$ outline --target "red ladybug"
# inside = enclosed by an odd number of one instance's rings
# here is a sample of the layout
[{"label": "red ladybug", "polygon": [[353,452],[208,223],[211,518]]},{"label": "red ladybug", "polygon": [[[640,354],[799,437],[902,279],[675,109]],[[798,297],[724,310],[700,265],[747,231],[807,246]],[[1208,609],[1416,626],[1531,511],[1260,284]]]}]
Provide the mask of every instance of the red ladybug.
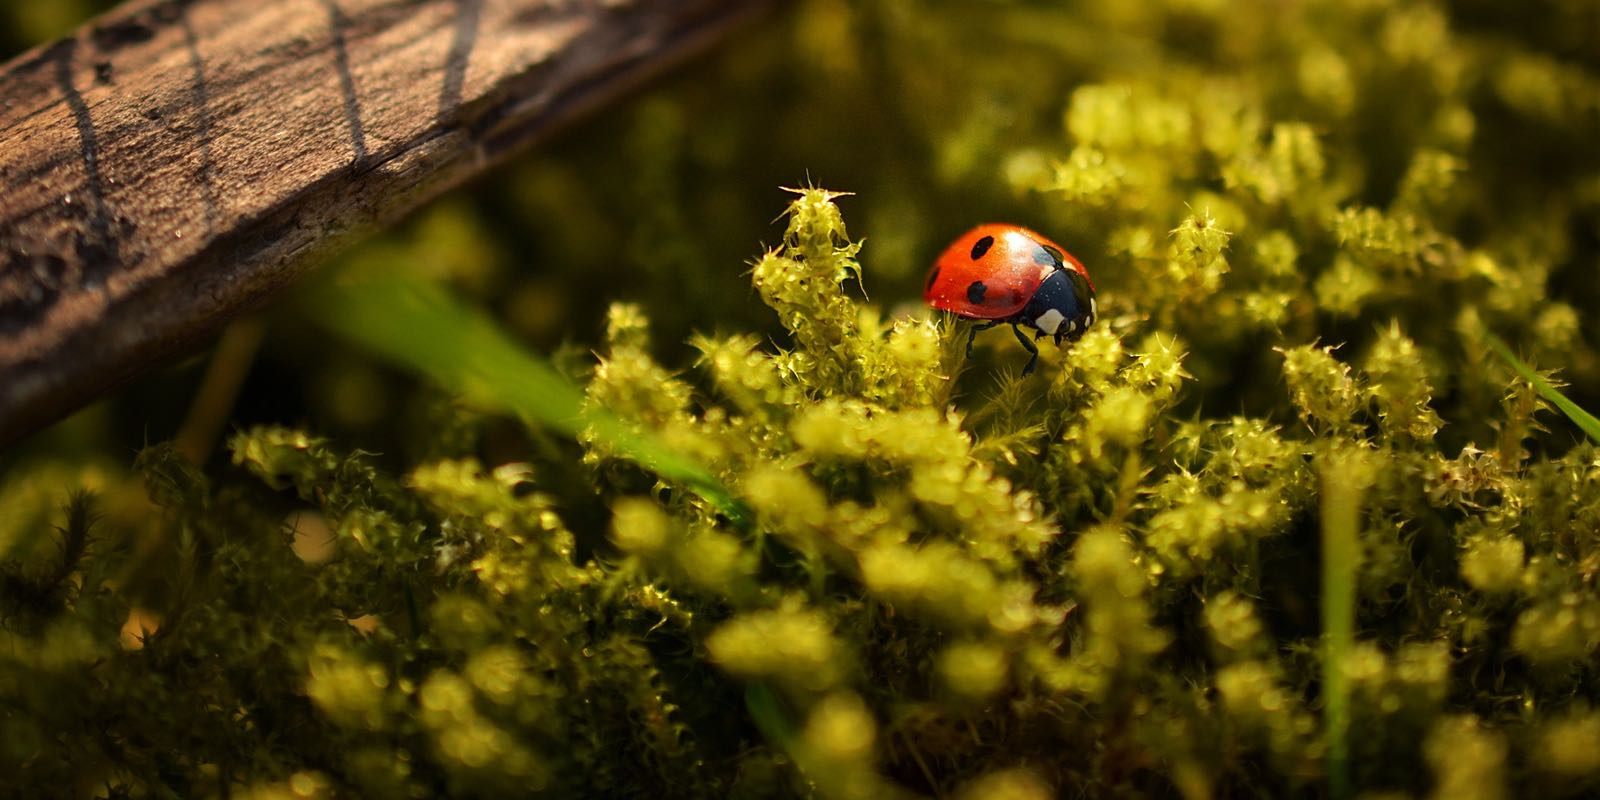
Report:
[{"label": "red ladybug", "polygon": [[925,282],[924,301],[930,306],[965,318],[985,321],[971,329],[967,345],[968,357],[976,332],[1009,323],[1020,342],[1033,355],[1022,374],[1030,374],[1038,360],[1038,348],[1020,331],[1021,324],[1035,328],[1034,340],[1050,334],[1059,346],[1063,339],[1077,340],[1097,318],[1094,287],[1083,264],[1039,233],[1015,225],[989,224],[977,226],[954,241],[936,261]]}]

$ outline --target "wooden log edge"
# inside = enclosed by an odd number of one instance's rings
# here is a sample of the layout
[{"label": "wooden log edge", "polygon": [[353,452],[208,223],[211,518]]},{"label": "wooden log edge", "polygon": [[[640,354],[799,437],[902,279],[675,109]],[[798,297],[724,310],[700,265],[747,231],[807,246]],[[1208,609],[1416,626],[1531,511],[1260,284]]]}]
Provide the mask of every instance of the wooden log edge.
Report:
[{"label": "wooden log edge", "polygon": [[134,0],[56,43],[36,49],[0,67],[0,447],[44,426],[156,364],[199,347],[231,317],[260,306],[354,233],[388,221],[504,158],[720,38],[775,0]]}]

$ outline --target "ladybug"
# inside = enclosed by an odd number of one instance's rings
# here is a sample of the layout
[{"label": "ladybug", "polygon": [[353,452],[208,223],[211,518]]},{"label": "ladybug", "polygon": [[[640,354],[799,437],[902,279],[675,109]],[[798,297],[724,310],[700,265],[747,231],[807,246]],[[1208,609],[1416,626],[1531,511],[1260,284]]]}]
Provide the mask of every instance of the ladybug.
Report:
[{"label": "ladybug", "polygon": [[1021,344],[1033,355],[1022,374],[1029,375],[1038,361],[1038,347],[1024,335],[1020,325],[1034,328],[1034,340],[1050,334],[1059,346],[1064,339],[1077,340],[1096,319],[1097,313],[1094,287],[1083,264],[1044,236],[1018,225],[986,224],[974,228],[955,240],[936,261],[925,282],[924,301],[935,309],[952,312],[963,318],[983,321],[971,329],[967,345],[968,358],[976,332],[1009,323]]}]

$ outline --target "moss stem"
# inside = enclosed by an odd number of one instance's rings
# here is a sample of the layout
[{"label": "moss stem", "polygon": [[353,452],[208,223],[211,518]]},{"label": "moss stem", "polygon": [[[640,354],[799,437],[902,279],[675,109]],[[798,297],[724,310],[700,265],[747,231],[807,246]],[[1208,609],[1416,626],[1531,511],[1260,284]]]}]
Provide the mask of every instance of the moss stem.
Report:
[{"label": "moss stem", "polygon": [[1322,570],[1322,617],[1324,637],[1324,728],[1327,750],[1327,772],[1330,797],[1339,800],[1350,797],[1346,733],[1349,721],[1349,688],[1345,664],[1354,643],[1356,577],[1360,564],[1359,526],[1362,502],[1369,472],[1360,451],[1336,450],[1324,454],[1318,461],[1321,490]]}]

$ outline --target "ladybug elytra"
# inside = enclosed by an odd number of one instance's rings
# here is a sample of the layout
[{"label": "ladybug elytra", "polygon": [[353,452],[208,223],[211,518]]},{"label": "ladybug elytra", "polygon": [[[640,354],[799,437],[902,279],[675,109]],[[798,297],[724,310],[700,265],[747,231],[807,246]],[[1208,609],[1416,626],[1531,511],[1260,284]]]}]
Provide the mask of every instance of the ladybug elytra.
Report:
[{"label": "ladybug elytra", "polygon": [[924,301],[931,307],[983,322],[970,330],[967,348],[969,357],[976,332],[1009,323],[1020,342],[1032,356],[1022,374],[1030,374],[1038,360],[1038,348],[1021,331],[1023,324],[1034,329],[1034,340],[1051,335],[1059,347],[1063,340],[1077,340],[1097,318],[1094,287],[1083,264],[1044,236],[1016,225],[986,224],[974,228],[955,240],[937,259],[925,282]]}]

